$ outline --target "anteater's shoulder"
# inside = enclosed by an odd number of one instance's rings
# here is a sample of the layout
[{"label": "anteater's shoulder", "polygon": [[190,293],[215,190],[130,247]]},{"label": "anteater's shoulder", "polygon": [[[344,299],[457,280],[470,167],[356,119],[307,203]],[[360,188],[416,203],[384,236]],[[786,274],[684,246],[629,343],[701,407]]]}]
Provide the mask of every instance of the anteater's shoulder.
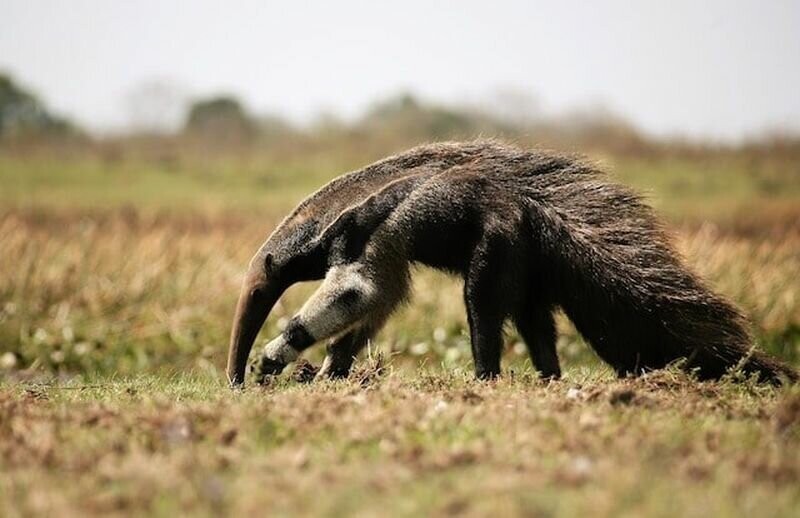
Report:
[{"label": "anteater's shoulder", "polygon": [[314,227],[320,229],[328,225],[344,210],[360,203],[392,182],[411,175],[434,175],[452,167],[474,161],[496,152],[500,145],[494,142],[481,140],[472,142],[450,142],[421,145],[399,154],[388,157],[357,170],[337,177],[303,200],[278,226],[271,236],[271,241],[285,241],[300,226],[307,228]]}]

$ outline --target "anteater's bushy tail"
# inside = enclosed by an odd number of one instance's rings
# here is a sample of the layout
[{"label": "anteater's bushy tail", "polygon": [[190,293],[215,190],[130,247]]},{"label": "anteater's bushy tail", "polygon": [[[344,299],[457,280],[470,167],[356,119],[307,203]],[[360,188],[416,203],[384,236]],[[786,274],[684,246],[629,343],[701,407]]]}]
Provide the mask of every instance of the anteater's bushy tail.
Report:
[{"label": "anteater's bushy tail", "polygon": [[591,165],[572,163],[565,167],[556,167],[545,173],[533,174],[527,178],[533,235],[541,252],[542,270],[548,272],[542,288],[552,302],[559,305],[601,357],[622,375],[662,367],[681,360],[702,379],[718,378],[735,368],[748,375],[757,374],[761,380],[776,383],[799,380],[797,371],[753,348],[747,321],[735,306],[709,289],[684,265],[652,210],[634,193],[609,181]]}]

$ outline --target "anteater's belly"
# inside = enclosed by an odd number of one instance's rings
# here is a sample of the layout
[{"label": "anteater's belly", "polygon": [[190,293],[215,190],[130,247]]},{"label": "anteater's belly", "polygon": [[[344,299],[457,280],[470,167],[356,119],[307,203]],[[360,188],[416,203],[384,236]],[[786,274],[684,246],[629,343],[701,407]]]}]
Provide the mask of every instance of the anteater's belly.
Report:
[{"label": "anteater's belly", "polygon": [[467,268],[474,246],[476,233],[473,226],[463,221],[427,221],[414,230],[411,242],[411,260],[431,267],[456,273],[463,273]]}]

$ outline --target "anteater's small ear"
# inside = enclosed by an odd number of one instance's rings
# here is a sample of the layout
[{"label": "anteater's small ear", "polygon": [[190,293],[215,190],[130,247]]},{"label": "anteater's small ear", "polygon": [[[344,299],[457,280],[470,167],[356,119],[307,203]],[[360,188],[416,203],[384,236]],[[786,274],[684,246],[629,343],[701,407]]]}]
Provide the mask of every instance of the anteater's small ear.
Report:
[{"label": "anteater's small ear", "polygon": [[272,270],[274,262],[273,255],[270,253],[266,253],[264,257],[264,266],[265,272],[269,272]]}]

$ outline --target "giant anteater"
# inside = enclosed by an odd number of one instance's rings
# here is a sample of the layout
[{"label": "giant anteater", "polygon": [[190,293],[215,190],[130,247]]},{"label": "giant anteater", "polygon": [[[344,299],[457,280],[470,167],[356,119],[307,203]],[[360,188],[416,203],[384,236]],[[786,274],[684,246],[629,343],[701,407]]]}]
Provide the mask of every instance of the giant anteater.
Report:
[{"label": "giant anteater", "polygon": [[263,374],[275,374],[315,342],[331,338],[319,376],[346,376],[356,355],[408,294],[410,264],[420,263],[462,276],[476,376],[485,379],[499,375],[504,321],[511,318],[528,347],[534,365],[544,377],[560,377],[552,311],[560,307],[601,358],[623,376],[658,368],[680,359],[701,378],[718,378],[735,366],[766,381],[797,380],[797,371],[753,349],[745,318],[731,303],[713,292],[683,264],[653,211],[632,191],[608,180],[595,166],[579,159],[549,152],[523,150],[488,140],[466,143],[445,143],[421,146],[337,178],[303,201],[275,230],[251,260],[236,310],[229,349],[228,376],[232,385],[243,384],[249,350],[272,307],[287,287],[301,281],[324,279],[320,287],[278,337],[267,344],[259,364]]}]

